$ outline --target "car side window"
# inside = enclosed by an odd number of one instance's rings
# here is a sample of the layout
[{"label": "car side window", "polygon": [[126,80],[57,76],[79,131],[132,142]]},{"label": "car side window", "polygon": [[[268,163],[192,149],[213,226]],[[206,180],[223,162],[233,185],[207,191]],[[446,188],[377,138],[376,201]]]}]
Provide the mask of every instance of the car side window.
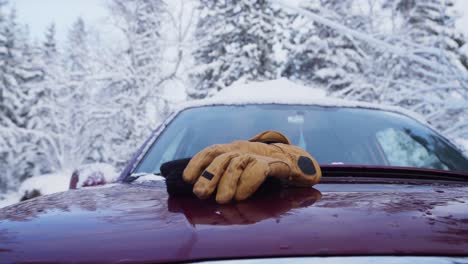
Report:
[{"label": "car side window", "polygon": [[421,144],[408,134],[403,131],[392,128],[386,129],[376,133],[376,137],[388,161],[391,166],[419,167],[448,170],[448,168],[437,156],[430,152]]}]

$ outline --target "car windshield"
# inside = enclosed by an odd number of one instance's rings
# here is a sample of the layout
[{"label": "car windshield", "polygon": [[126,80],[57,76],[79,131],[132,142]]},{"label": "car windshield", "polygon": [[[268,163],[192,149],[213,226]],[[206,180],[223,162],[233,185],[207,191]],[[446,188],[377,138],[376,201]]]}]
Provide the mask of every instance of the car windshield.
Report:
[{"label": "car windshield", "polygon": [[304,148],[322,164],[366,165],[371,166],[397,166],[468,172],[468,160],[452,145],[445,139],[420,123],[404,115],[385,111],[360,108],[331,107],[270,104],[272,105],[212,106],[191,108],[183,111],[171,122],[149,149],[134,172],[139,173],[159,173],[160,165],[168,161],[190,157],[209,145],[248,139],[265,130],[275,130],[285,134],[293,144]]}]

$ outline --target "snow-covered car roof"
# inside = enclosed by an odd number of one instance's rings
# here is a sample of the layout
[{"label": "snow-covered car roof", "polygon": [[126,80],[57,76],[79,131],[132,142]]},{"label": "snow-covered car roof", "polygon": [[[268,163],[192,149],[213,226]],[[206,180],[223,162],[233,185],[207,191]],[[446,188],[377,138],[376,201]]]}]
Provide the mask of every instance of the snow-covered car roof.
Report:
[{"label": "snow-covered car roof", "polygon": [[325,89],[303,86],[286,79],[279,79],[270,81],[243,83],[245,84],[235,84],[222,90],[213,96],[206,99],[195,100],[182,103],[176,106],[175,112],[179,112],[185,109],[195,107],[215,105],[234,105],[257,104],[280,104],[303,105],[312,105],[330,107],[345,107],[373,109],[387,111],[402,114],[410,117],[428,126],[429,125],[423,116],[400,107],[378,104],[333,98],[327,95]]}]

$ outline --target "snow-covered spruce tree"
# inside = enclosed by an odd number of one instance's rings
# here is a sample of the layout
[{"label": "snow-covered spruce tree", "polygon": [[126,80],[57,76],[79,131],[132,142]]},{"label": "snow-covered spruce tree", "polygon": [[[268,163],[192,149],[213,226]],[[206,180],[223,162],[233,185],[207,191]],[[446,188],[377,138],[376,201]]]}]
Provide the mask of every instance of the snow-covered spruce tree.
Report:
[{"label": "snow-covered spruce tree", "polygon": [[14,188],[18,182],[25,178],[31,176],[34,166],[33,150],[34,146],[32,142],[33,136],[27,127],[28,117],[28,113],[35,101],[31,87],[42,79],[42,72],[35,63],[35,53],[29,42],[27,29],[17,25],[15,9],[11,10],[10,15],[5,15],[2,2],[0,5],[0,136],[0,167],[5,175],[5,177],[0,177],[0,189],[10,188]]},{"label": "snow-covered spruce tree", "polygon": [[275,45],[282,41],[284,26],[286,15],[278,8],[268,0],[201,0],[199,5],[200,11],[200,17],[195,34],[197,42],[197,47],[193,53],[195,64],[191,77],[193,81],[193,88],[187,91],[192,98],[202,98],[220,90],[238,80],[262,80],[273,79],[279,76],[278,72],[279,66],[275,51]]},{"label": "snow-covered spruce tree", "polygon": [[55,38],[54,26],[52,24],[46,31],[40,54],[41,62],[45,69],[45,78],[37,87],[37,104],[31,109],[28,129],[35,131],[35,143],[38,163],[43,166],[35,173],[55,172],[66,169],[75,169],[80,165],[85,163],[102,162],[114,163],[116,155],[109,150],[113,148],[115,134],[122,130],[116,124],[115,112],[122,111],[120,107],[111,107],[106,103],[108,95],[101,93],[101,89],[104,84],[101,79],[103,54],[97,54],[101,51],[95,43],[91,48],[89,33],[83,20],[79,18],[70,29],[64,51],[58,50]]},{"label": "snow-covered spruce tree", "polygon": [[57,57],[57,52],[56,31],[56,27],[54,22],[47,27],[44,37],[44,41],[42,47],[43,52],[42,56],[44,59],[44,61],[49,61],[49,60],[53,61],[58,58]]},{"label": "snow-covered spruce tree", "polygon": [[0,66],[1,73],[0,77],[1,79],[0,116],[0,122],[5,126],[15,126],[24,127],[24,120],[22,117],[22,111],[21,107],[26,99],[26,96],[20,87],[20,84],[23,80],[20,69],[21,67],[21,48],[18,44],[18,38],[19,28],[16,22],[15,10],[8,16],[0,12],[0,54],[1,62]]},{"label": "snow-covered spruce tree", "polygon": [[36,103],[31,108],[28,115],[27,129],[31,132],[32,137],[31,141],[36,146],[32,152],[36,154],[36,164],[42,166],[34,171],[36,175],[51,172],[55,172],[67,168],[75,168],[86,160],[92,152],[89,131],[95,130],[100,133],[99,129],[92,126],[93,115],[97,110],[93,106],[91,98],[95,87],[93,83],[88,81],[90,75],[93,71],[89,58],[90,51],[88,48],[87,31],[83,20],[78,18],[69,31],[65,52],[61,53],[56,49],[55,34],[52,25],[47,29],[44,42],[39,49],[38,56],[40,63],[44,69],[44,77],[42,81],[31,89],[35,96]]},{"label": "snow-covered spruce tree", "polygon": [[[28,76],[27,81],[22,83],[21,87],[27,96],[27,98],[23,107],[24,111],[25,124],[23,133],[25,142],[28,146],[28,150],[22,153],[23,161],[26,164],[31,164],[28,169],[27,174],[20,178],[21,181],[28,177],[49,171],[46,164],[41,162],[46,159],[47,155],[41,151],[38,145],[42,137],[30,124],[33,110],[39,103],[42,97],[45,95],[42,86],[45,76],[45,72],[47,65],[42,64],[41,51],[39,43],[31,43],[28,37],[30,34],[24,34],[24,38],[19,40],[22,50],[22,69],[25,73],[24,76]],[[28,32],[27,26],[24,32]]]},{"label": "snow-covered spruce tree", "polygon": [[91,97],[94,87],[92,83],[88,83],[88,79],[92,73],[90,57],[90,51],[88,47],[88,33],[83,18],[78,18],[73,24],[68,33],[64,53],[65,76],[63,80],[58,79],[53,89],[57,89],[55,96],[54,96],[57,103],[56,107],[60,108],[63,113],[57,113],[56,120],[62,129],[58,134],[65,137],[60,145],[63,152],[56,156],[59,162],[54,169],[61,169],[65,167],[75,167],[83,163],[86,158],[89,145],[89,139],[86,134],[87,128],[85,125],[90,115],[88,111],[92,111]]},{"label": "snow-covered spruce tree", "polygon": [[[356,99],[372,101],[376,96],[374,90],[363,75],[365,56],[351,39],[342,32],[313,21],[306,17],[299,15],[293,21],[294,28],[291,33],[286,45],[287,55],[287,62],[283,69],[282,75],[292,79],[301,81],[309,85],[316,85],[324,87],[333,95],[341,97],[352,97]],[[351,0],[340,1],[332,0],[310,0],[304,1],[302,7],[309,11],[331,20],[336,21],[353,28],[366,31],[368,26],[362,16],[354,15],[350,11],[355,1]]]},{"label": "snow-covered spruce tree", "polygon": [[107,124],[114,122],[112,113],[119,110],[107,108],[105,103],[106,95],[99,95],[102,83],[99,76],[101,67],[100,60],[96,53],[99,49],[95,46],[91,47],[90,40],[90,33],[82,19],[78,18],[69,31],[64,56],[65,60],[57,64],[64,63],[65,75],[55,72],[50,77],[55,78],[52,96],[56,103],[56,107],[60,110],[53,109],[55,118],[53,126],[58,128],[59,143],[52,147],[53,153],[57,153],[53,170],[69,168],[73,169],[82,164],[96,162],[109,162],[113,161],[113,156],[105,151],[106,145],[109,149],[111,144],[102,140],[112,135],[112,127]]},{"label": "snow-covered spruce tree", "polygon": [[66,50],[67,62],[67,66],[72,73],[79,75],[79,73],[86,73],[87,67],[89,55],[88,40],[88,32],[86,28],[84,20],[82,18],[78,18],[73,24],[68,34],[67,39],[68,43]]},{"label": "snow-covered spruce tree", "polygon": [[33,175],[38,175],[51,172],[61,168],[61,164],[58,160],[60,155],[63,155],[63,142],[68,138],[65,136],[67,124],[64,118],[66,109],[61,102],[61,98],[63,83],[67,82],[67,73],[66,68],[60,57],[61,55],[57,49],[57,44],[55,38],[55,27],[52,23],[47,29],[44,36],[44,42],[36,46],[37,51],[36,60],[38,60],[39,67],[43,70],[43,78],[41,82],[30,88],[34,96],[35,102],[28,114],[28,121],[27,126],[28,130],[33,132],[34,143],[36,156],[36,166]]}]

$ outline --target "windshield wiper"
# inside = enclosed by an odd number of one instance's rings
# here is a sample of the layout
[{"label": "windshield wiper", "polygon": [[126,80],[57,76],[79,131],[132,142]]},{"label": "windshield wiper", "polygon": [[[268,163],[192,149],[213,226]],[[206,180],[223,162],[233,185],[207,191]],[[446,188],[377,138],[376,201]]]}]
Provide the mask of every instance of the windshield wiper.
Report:
[{"label": "windshield wiper", "polygon": [[454,181],[468,181],[468,174],[463,172],[419,168],[409,167],[374,166],[348,165],[320,165],[323,177],[333,178],[334,177],[355,177],[378,178],[405,179],[437,180]]},{"label": "windshield wiper", "polygon": [[123,182],[128,183],[130,183],[134,181],[143,176],[150,174],[157,176],[162,176],[161,173],[157,172],[158,173],[135,173],[130,175],[125,178],[124,178]]}]

